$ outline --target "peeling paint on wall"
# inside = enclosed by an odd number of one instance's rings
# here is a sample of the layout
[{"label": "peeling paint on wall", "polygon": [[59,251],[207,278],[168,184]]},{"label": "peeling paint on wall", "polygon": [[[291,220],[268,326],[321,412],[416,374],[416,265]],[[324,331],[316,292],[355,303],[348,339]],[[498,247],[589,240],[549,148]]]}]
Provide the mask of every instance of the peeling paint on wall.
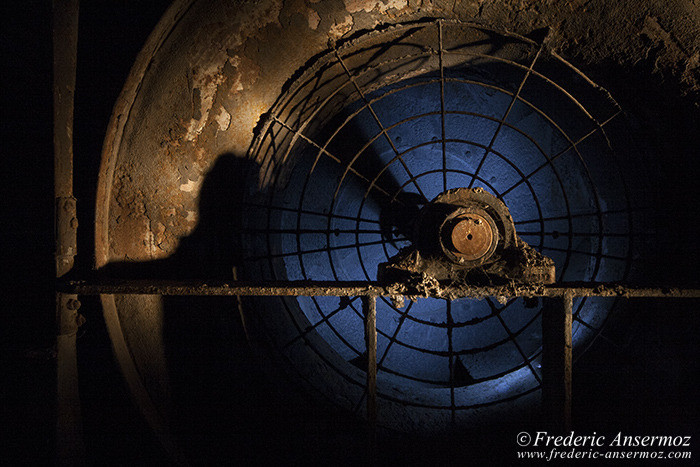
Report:
[{"label": "peeling paint on wall", "polygon": [[307,9],[307,14],[308,24],[310,29],[315,30],[317,29],[321,19],[320,18],[319,13],[314,10],[310,8]]},{"label": "peeling paint on wall", "polygon": [[199,182],[196,182],[192,180],[188,180],[187,183],[183,184],[180,185],[180,190],[186,192],[194,192],[198,190],[200,183],[201,185],[201,177]]},{"label": "peeling paint on wall", "polygon": [[231,116],[224,107],[221,107],[219,112],[216,116],[215,119],[219,126],[219,131],[225,131],[229,128],[231,120]]},{"label": "peeling paint on wall", "polygon": [[369,13],[375,10],[380,13],[384,13],[391,9],[395,9],[399,10],[410,7],[408,0],[387,0],[386,2],[379,0],[344,0],[345,6],[348,12],[355,13],[362,11]]},{"label": "peeling paint on wall", "polygon": [[700,69],[700,52],[696,51],[691,55],[672,34],[667,31],[659,22],[658,17],[646,16],[644,20],[644,24],[641,34],[647,37],[655,43],[659,48],[655,64],[656,68],[674,69],[675,72],[680,75],[681,81],[693,88],[697,89],[700,85]]},{"label": "peeling paint on wall", "polygon": [[336,40],[340,38],[351,30],[353,26],[354,22],[353,17],[347,14],[341,22],[335,22],[331,27],[329,31],[329,35],[332,39]]},{"label": "peeling paint on wall", "polygon": [[224,83],[226,79],[224,74],[222,73],[223,65],[212,65],[207,69],[203,70],[196,68],[192,70],[192,95],[193,117],[190,121],[185,138],[188,141],[194,141],[197,136],[202,132],[209,116],[210,111],[213,105],[218,86]]}]

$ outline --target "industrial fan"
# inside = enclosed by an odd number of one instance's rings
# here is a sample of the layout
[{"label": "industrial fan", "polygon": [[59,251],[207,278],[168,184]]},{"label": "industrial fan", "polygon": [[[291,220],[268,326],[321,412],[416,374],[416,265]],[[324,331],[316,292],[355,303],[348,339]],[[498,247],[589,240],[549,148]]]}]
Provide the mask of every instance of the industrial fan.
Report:
[{"label": "industrial fan", "polygon": [[[206,51],[196,43],[169,49],[188,40],[188,29],[207,15],[183,5],[168,11],[173,33],[154,32],[117,105],[106,141],[97,199],[96,256],[102,277],[96,283],[73,281],[67,291],[100,295],[115,352],[137,403],[169,452],[178,452],[169,432],[187,425],[194,411],[177,392],[188,386],[196,396],[221,395],[235,378],[227,372],[233,356],[210,353],[208,338],[220,349],[227,349],[226,322],[239,316],[265,339],[266,355],[311,391],[377,429],[432,435],[490,425],[505,414],[530,413],[539,403],[549,368],[561,369],[564,386],[570,382],[571,351],[579,353],[597,337],[620,297],[642,292],[610,286],[635,274],[637,215],[645,201],[644,186],[616,156],[615,130],[624,126],[622,110],[611,95],[551,49],[546,29],[526,37],[478,23],[418,15],[414,20],[373,27],[348,39],[332,38],[314,55],[294,46],[288,61],[281,54],[252,67],[244,55],[260,51],[228,31],[225,19],[244,29],[234,17],[226,18],[203,40],[219,45]],[[563,354],[557,364],[542,351],[549,316],[557,316]],[[168,295],[245,296],[202,301]],[[570,388],[561,387],[561,416],[565,418]],[[202,387],[220,377],[223,383],[210,391]],[[673,292],[654,289],[643,294],[667,295]]]},{"label": "industrial fan", "polygon": [[[631,206],[625,183],[605,134],[605,125],[621,113],[610,96],[536,41],[470,24],[442,20],[397,26],[363,36],[322,56],[297,77],[267,115],[249,156],[260,166],[246,212],[241,243],[247,246],[241,269],[248,280],[323,281],[376,281],[380,265],[431,235],[417,221],[428,206],[445,203],[445,194],[460,188],[472,199],[481,191],[482,205],[509,209],[518,236],[555,261],[558,281],[607,281],[624,279],[631,265]],[[377,303],[377,317],[380,420],[394,428],[413,430],[443,429],[456,422],[475,423],[475,407],[481,417],[488,418],[488,407],[511,406],[534,399],[541,382],[541,304],[537,299],[502,302],[488,297],[484,300],[421,298],[400,308],[387,297]],[[267,305],[281,311],[265,316],[283,353],[319,389],[354,411],[363,409],[366,356],[363,313],[358,298],[298,297]],[[582,297],[575,304],[574,346],[584,345],[598,331],[610,310],[610,301]],[[461,280],[473,284],[495,284],[504,279],[484,268],[484,260],[499,243],[490,232],[488,242],[468,260],[480,259]],[[473,218],[499,237],[495,222],[506,224],[501,217],[484,213]],[[509,281],[548,283],[544,277],[507,275]],[[501,227],[500,242],[514,241],[507,227]],[[439,226],[445,217],[423,220],[422,225]],[[441,279],[438,272],[426,269],[417,273]]]}]

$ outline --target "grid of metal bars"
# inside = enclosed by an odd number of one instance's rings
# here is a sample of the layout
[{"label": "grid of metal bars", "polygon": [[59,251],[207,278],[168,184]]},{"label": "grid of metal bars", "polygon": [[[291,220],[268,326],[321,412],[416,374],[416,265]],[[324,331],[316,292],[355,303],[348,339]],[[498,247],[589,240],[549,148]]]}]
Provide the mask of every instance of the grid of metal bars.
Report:
[{"label": "grid of metal bars", "polygon": [[[578,148],[583,143],[620,114],[618,105],[607,95],[611,108],[610,115],[599,121],[568,91],[535,68],[546,47],[523,37],[509,36],[528,51],[530,62],[522,63],[497,56],[470,51],[461,45],[446,50],[443,40],[444,28],[468,29],[482,26],[439,20],[420,24],[401,25],[384,32],[374,54],[377,61],[353,68],[346,63],[361,48],[362,42],[335,49],[310,68],[311,72],[298,80],[301,84],[284,95],[269,116],[269,123],[252,147],[251,155],[262,162],[266,180],[286,179],[281,175],[294,161],[294,151],[302,141],[318,151],[303,185],[297,206],[293,208],[275,205],[275,193],[279,188],[273,186],[266,202],[254,204],[268,212],[264,227],[247,232],[266,236],[268,253],[251,257],[249,261],[266,260],[275,280],[285,279],[276,275],[274,260],[293,257],[298,259],[304,279],[311,280],[305,269],[304,255],[326,252],[335,281],[341,280],[335,269],[332,252],[341,249],[355,249],[366,279],[371,280],[373,271],[362,260],[362,247],[381,244],[388,258],[387,239],[370,242],[360,240],[361,233],[380,233],[378,220],[361,217],[363,205],[374,192],[388,198],[389,203],[402,204],[401,194],[407,185],[413,185],[424,204],[428,200],[419,182],[420,177],[433,172],[442,174],[443,189],[448,189],[448,172],[459,172],[447,167],[447,143],[459,143],[479,147],[483,152],[475,171],[461,173],[470,178],[469,188],[477,181],[501,199],[524,183],[533,199],[538,213],[538,219],[516,220],[516,225],[539,224],[540,230],[520,233],[524,237],[536,238],[535,247],[541,251],[560,251],[566,253],[561,275],[566,273],[572,255],[580,254],[595,257],[595,265],[591,276],[595,280],[603,259],[613,259],[625,262],[625,277],[631,266],[632,210],[625,186],[626,209],[611,211],[603,210],[598,192],[585,159]],[[554,118],[522,96],[521,92],[532,75],[552,86],[566,99],[571,100],[591,124],[593,128],[578,138],[571,137]],[[390,125],[384,125],[374,107],[387,96],[417,87],[437,84],[440,88],[440,110],[413,115]],[[365,75],[383,67],[428,60],[435,55],[438,59],[439,78],[429,78],[397,86],[374,98],[360,83]],[[523,71],[523,76],[514,90],[480,80],[446,76],[445,57],[450,55],[473,60],[496,60]],[[445,97],[446,82],[484,87],[508,96],[511,101],[501,118],[465,110],[447,110]],[[564,182],[553,162],[572,151],[582,166],[592,192],[595,209],[587,213],[572,213]],[[327,212],[305,210],[304,201],[314,170],[321,159],[328,159],[340,165],[343,172]],[[550,156],[534,137],[506,120],[517,102],[522,103],[550,124],[569,144]],[[379,130],[348,160],[328,150],[334,138],[363,111],[368,111]],[[494,145],[503,127],[515,131],[533,144],[545,160],[538,167],[526,173],[518,167],[512,156],[495,150]],[[427,141],[401,151],[388,133],[405,123],[432,115],[440,115],[442,137],[437,141]],[[445,122],[447,115],[466,115],[490,121],[498,125],[488,145],[466,139],[446,138]],[[562,192],[567,212],[564,216],[545,217],[531,178],[546,168],[551,168]],[[514,367],[484,379],[489,380],[527,366],[539,385],[541,378],[532,363],[541,353],[528,354],[517,342],[518,335],[540,317],[539,313],[518,330],[511,329],[501,315],[513,302],[500,306],[493,299],[485,297],[490,309],[508,336],[493,346],[513,341],[523,361]],[[361,104],[323,141],[316,141],[313,130],[315,121],[324,115],[323,110],[342,92],[349,92],[345,102],[355,99]],[[346,178],[353,176],[368,185],[355,218],[334,213],[340,188]],[[378,140],[386,140],[395,156],[371,179],[354,168],[353,164]],[[489,156],[499,158],[510,166],[520,177],[519,181],[500,192],[479,174]],[[603,251],[603,240],[609,235],[605,230],[605,215],[620,214],[627,217],[627,231],[610,234],[628,240],[627,255],[611,255]],[[415,175],[403,158],[411,152],[433,144],[441,145],[442,167]],[[379,370],[424,383],[439,383],[398,373],[382,364],[407,319],[412,319],[410,303],[404,311],[392,307],[398,314],[399,323],[392,334],[378,331],[389,342],[378,363]],[[303,339],[321,324],[325,324],[345,307],[337,307],[326,314],[316,299],[312,302],[321,319],[310,326],[294,317],[293,305],[284,303],[299,333],[293,342]],[[416,349],[423,352],[448,356],[450,376],[453,372],[453,360],[459,355],[484,349],[453,350],[452,333],[456,325],[451,316],[451,301],[444,302],[447,313],[446,332],[448,344],[447,352]],[[545,236],[558,234],[545,232],[546,220],[558,218],[568,221],[568,231],[561,235],[567,238],[567,249],[545,245]],[[430,30],[435,43],[414,47],[414,54],[382,57],[386,50],[402,42],[418,42],[415,36]],[[355,244],[331,246],[331,236],[338,231],[332,227],[333,218],[355,220],[355,229],[341,231],[355,235]],[[398,162],[409,179],[393,194],[379,182],[389,166]],[[296,250],[273,253],[274,234],[296,234]],[[296,224],[287,229],[276,229],[272,218],[275,211],[288,211],[296,214]],[[580,251],[573,248],[573,239],[578,236],[597,237],[597,251]],[[574,232],[574,219],[578,217],[591,217],[597,220],[597,232]],[[303,250],[302,234],[326,235],[326,247]],[[326,229],[305,229],[302,214],[326,217]],[[577,303],[574,320],[598,334],[602,330],[586,322],[580,315],[585,303],[585,298]],[[452,419],[456,410],[473,408],[482,404],[459,406],[455,405],[455,385],[452,376],[450,382]],[[364,350],[353,347],[337,329],[329,326],[336,337],[360,357]],[[311,98],[317,87],[323,87],[324,78],[331,88],[325,96]],[[346,304],[359,318],[364,318],[362,310],[352,300]],[[336,75],[325,78],[336,68],[342,69],[343,81]],[[362,228],[365,223],[377,225],[377,230]],[[440,409],[445,407],[428,405],[424,407]],[[521,395],[537,390],[537,385]],[[313,82],[310,92],[304,88]],[[361,406],[362,398],[355,406],[356,410]],[[410,401],[399,401],[408,404],[420,405]]]}]

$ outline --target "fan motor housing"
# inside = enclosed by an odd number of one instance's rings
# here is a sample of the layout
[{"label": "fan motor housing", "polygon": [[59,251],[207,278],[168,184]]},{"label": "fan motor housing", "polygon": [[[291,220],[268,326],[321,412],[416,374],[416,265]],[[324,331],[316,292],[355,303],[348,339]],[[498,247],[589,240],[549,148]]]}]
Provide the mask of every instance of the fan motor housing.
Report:
[{"label": "fan motor housing", "polygon": [[411,282],[418,276],[426,276],[432,279],[457,281],[467,284],[491,284],[512,281],[532,283],[553,283],[555,279],[555,266],[552,260],[533,249],[516,235],[514,223],[507,207],[503,202],[483,189],[478,187],[450,189],[440,194],[422,209],[416,222],[413,245],[402,250],[388,262],[379,266],[379,277],[393,282]]}]

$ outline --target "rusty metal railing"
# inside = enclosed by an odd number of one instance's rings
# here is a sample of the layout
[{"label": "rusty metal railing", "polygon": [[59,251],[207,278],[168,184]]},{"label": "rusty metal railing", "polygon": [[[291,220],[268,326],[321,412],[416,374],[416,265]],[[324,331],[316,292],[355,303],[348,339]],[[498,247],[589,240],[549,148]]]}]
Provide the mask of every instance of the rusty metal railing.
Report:
[{"label": "rusty metal railing", "polygon": [[323,296],[362,297],[367,358],[366,402],[368,421],[372,432],[376,431],[377,413],[377,372],[376,299],[381,296],[387,296],[400,303],[406,297],[413,299],[424,297],[454,299],[459,298],[514,297],[541,297],[546,299],[542,321],[543,341],[542,387],[543,395],[542,405],[551,429],[566,431],[571,428],[572,344],[572,304],[575,297],[669,298],[681,299],[700,298],[700,289],[688,288],[644,287],[606,283],[561,283],[548,285],[526,284],[512,284],[493,286],[446,285],[438,289],[422,290],[400,283],[316,281],[256,282],[169,281],[147,280],[114,280],[101,279],[90,281],[60,281],[56,288],[63,293],[86,295],[114,294],[179,296]]}]

